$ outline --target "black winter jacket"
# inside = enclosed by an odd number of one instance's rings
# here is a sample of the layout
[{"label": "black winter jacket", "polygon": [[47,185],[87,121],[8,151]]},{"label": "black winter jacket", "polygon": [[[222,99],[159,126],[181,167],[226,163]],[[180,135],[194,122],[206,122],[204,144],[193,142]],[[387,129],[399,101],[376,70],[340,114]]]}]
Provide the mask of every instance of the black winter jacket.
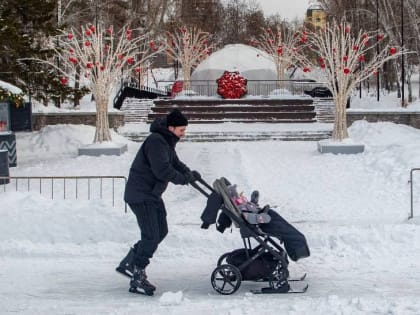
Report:
[{"label": "black winter jacket", "polygon": [[151,133],[145,140],[139,150],[131,166],[125,190],[124,198],[127,203],[131,204],[139,203],[148,200],[159,200],[162,194],[166,189],[169,182],[180,185],[184,185],[188,184],[187,179],[185,174],[191,170],[185,164],[180,161],[175,151],[176,144],[179,140],[166,126],[166,118],[157,118],[152,124],[150,128]]}]

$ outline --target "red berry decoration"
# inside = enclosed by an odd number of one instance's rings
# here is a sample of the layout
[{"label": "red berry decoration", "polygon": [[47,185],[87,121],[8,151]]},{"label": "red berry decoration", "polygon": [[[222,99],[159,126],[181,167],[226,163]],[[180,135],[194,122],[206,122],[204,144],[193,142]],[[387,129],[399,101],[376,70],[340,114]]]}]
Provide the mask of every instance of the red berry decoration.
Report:
[{"label": "red berry decoration", "polygon": [[397,51],[398,50],[394,47],[391,47],[389,51],[391,55],[394,55]]},{"label": "red berry decoration", "polygon": [[72,40],[74,36],[73,34],[69,33],[67,36],[68,41],[69,40]]},{"label": "red berry decoration", "polygon": [[88,69],[91,69],[93,66],[94,65],[90,62],[89,61],[86,65],[87,70]]},{"label": "red berry decoration", "polygon": [[93,33],[89,30],[86,30],[85,33],[86,36],[91,36],[92,34]]},{"label": "red berry decoration", "polygon": [[384,35],[382,34],[378,34],[377,37],[378,40],[382,40],[384,37]]},{"label": "red berry decoration", "polygon": [[303,73],[304,71],[306,73],[311,71],[310,68],[306,67],[304,67],[303,69]]},{"label": "red berry decoration", "polygon": [[68,60],[70,60],[68,61],[74,64],[76,64],[78,62],[77,58],[71,56],[71,58],[70,56]]},{"label": "red berry decoration", "polygon": [[134,63],[134,58],[133,57],[129,57],[128,59],[127,57],[127,62],[130,66],[131,65]]},{"label": "red berry decoration", "polygon": [[247,79],[241,76],[238,71],[233,72],[225,71],[222,76],[218,79],[216,81],[218,85],[217,93],[226,99],[237,99],[243,97],[247,92]]},{"label": "red berry decoration", "polygon": [[85,46],[88,47],[91,45],[90,41],[88,40],[86,41],[85,42]]},{"label": "red berry decoration", "polygon": [[350,73],[350,69],[349,68],[345,68],[343,69],[344,73],[345,75],[346,73],[346,75]]},{"label": "red berry decoration", "polygon": [[68,81],[69,80],[65,77],[61,77],[60,79],[60,83],[63,85],[67,85]]},{"label": "red berry decoration", "polygon": [[136,73],[140,73],[141,72],[141,68],[140,67],[136,67],[135,70]]}]

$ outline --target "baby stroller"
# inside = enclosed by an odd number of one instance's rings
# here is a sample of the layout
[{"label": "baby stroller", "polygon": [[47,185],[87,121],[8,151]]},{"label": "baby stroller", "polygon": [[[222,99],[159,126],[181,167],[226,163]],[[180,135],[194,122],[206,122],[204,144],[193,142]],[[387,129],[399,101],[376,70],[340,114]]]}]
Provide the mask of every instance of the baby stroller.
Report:
[{"label": "baby stroller", "polygon": [[[211,283],[214,290],[223,295],[230,295],[238,290],[242,281],[267,282],[269,286],[258,290],[252,290],[251,293],[305,293],[309,286],[303,282],[307,274],[295,279],[289,278],[288,263],[288,255],[279,242],[262,230],[261,226],[270,219],[267,213],[267,206],[252,213],[239,208],[232,198],[232,186],[227,179],[222,177],[214,182],[212,187],[202,179],[199,179],[191,185],[207,197],[207,206],[201,217],[203,223],[201,228],[206,228],[213,223],[218,223],[217,229],[221,232],[232,223],[240,229],[240,233],[245,247],[225,253],[219,257],[216,267],[211,275]],[[254,191],[250,201],[258,205],[258,192]],[[302,258],[310,255],[305,239],[305,253],[299,254]],[[291,286],[290,282],[301,282],[299,286]],[[257,242],[257,246],[252,246],[251,239]]]}]

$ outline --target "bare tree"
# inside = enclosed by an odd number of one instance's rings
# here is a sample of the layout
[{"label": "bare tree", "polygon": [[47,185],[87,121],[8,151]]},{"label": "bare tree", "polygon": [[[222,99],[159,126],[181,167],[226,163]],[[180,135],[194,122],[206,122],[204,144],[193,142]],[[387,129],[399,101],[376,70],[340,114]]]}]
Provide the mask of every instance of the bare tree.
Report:
[{"label": "bare tree", "polygon": [[214,47],[211,41],[211,36],[209,33],[201,31],[194,27],[186,27],[184,26],[171,33],[172,32],[167,32],[167,51],[170,56],[181,64],[184,77],[184,89],[188,90],[191,88],[190,78],[192,70],[195,66],[209,55]]},{"label": "bare tree", "polygon": [[295,60],[298,38],[287,27],[277,26],[276,32],[269,28],[263,29],[262,35],[257,38],[252,40],[251,43],[258,48],[266,52],[269,58],[273,61],[276,66],[277,76],[277,80],[280,80],[280,87],[284,87],[284,79],[285,71],[289,65],[293,64]]},{"label": "bare tree", "polygon": [[334,20],[327,24],[326,28],[318,31],[304,31],[300,33],[301,40],[311,53],[311,55],[315,54],[316,60],[301,52],[298,52],[298,58],[302,66],[308,71],[317,67],[324,69],[328,86],[332,92],[336,110],[334,124],[333,134],[332,136],[334,140],[341,141],[348,137],[346,115],[346,102],[352,90],[360,82],[373,75],[377,75],[384,63],[406,53],[405,49],[387,45],[382,46],[378,54],[374,54],[369,61],[366,56],[369,51],[376,48],[378,44],[377,38],[383,39],[382,35],[375,32],[366,32],[359,30],[356,35],[352,35],[351,26],[343,20],[339,23]]},{"label": "bare tree", "polygon": [[[50,65],[62,73],[61,81],[63,85],[69,82],[68,73],[74,74],[78,71],[77,68],[80,67],[81,74],[85,76],[89,81],[88,87],[95,97],[96,105],[96,129],[94,142],[112,141],[109,129],[108,114],[108,108],[109,94],[112,89],[114,83],[120,81],[122,74],[122,69],[133,70],[157,53],[163,50],[163,46],[150,51],[150,39],[148,34],[142,34],[125,26],[116,33],[111,27],[106,28],[99,23],[97,29],[92,23],[86,26],[82,26],[80,31],[73,29],[69,32],[64,32],[52,41],[52,48],[55,52],[63,66],[59,68],[55,64],[50,61],[40,61]],[[55,45],[58,41],[59,45]],[[67,68],[67,72],[63,70]]]}]

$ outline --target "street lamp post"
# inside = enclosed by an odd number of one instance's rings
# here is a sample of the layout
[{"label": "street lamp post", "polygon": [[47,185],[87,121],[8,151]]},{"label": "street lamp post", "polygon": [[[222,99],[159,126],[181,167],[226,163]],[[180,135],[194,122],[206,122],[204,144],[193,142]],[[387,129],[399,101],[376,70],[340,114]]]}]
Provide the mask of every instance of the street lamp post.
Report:
[{"label": "street lamp post", "polygon": [[[377,35],[379,35],[379,5],[378,0],[376,0],[376,23]],[[377,83],[377,100],[379,103],[380,97],[380,92],[379,94],[380,84],[380,73],[378,68],[377,75],[377,79],[376,77]],[[379,54],[379,36],[377,36],[377,43],[376,48],[377,58]]]},{"label": "street lamp post", "polygon": [[[401,104],[403,108],[405,105],[404,89],[405,83],[405,69],[404,60],[404,56],[402,53],[401,58],[401,68],[402,66],[401,73],[402,88],[401,93]],[[401,0],[401,48],[405,47],[404,46],[404,31],[403,4],[403,0]]]}]

